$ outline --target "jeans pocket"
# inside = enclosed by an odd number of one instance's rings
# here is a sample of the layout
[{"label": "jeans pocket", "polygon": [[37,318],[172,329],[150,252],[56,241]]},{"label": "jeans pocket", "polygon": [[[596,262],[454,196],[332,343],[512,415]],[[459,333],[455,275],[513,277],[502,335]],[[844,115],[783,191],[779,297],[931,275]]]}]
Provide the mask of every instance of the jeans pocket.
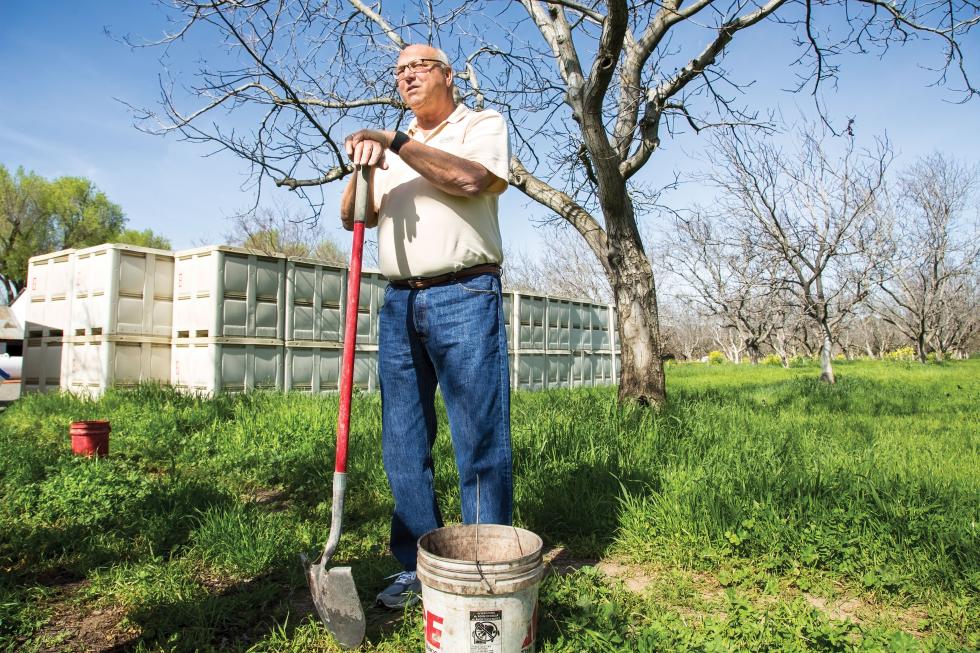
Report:
[{"label": "jeans pocket", "polygon": [[459,287],[468,292],[479,294],[490,294],[492,295],[497,293],[497,276],[490,274],[484,274],[464,279],[459,282]]},{"label": "jeans pocket", "polygon": [[384,288],[381,305],[379,308],[379,311],[383,309],[388,302],[393,288],[389,282]]}]

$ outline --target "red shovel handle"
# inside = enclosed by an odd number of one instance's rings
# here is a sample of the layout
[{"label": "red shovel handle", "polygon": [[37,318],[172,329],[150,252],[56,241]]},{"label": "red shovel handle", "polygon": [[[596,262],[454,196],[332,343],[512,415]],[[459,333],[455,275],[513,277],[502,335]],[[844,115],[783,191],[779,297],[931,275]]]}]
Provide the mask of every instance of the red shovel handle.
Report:
[{"label": "red shovel handle", "polygon": [[368,185],[371,172],[369,166],[360,166],[357,171],[354,202],[354,217],[352,251],[348,274],[347,299],[345,318],[344,344],[340,384],[340,399],[337,428],[335,472],[346,473],[355,347],[356,342],[364,231],[368,197]]}]

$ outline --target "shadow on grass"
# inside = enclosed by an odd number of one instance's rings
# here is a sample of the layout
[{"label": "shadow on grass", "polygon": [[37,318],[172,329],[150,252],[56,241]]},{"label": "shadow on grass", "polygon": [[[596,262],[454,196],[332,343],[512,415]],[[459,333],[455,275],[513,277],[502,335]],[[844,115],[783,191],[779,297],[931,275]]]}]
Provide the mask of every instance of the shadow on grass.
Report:
[{"label": "shadow on grass", "polygon": [[638,475],[636,470],[625,471],[614,465],[583,463],[558,470],[544,470],[520,483],[516,518],[520,525],[540,535],[547,544],[564,544],[572,555],[587,557],[602,557],[615,538],[623,489],[634,490],[651,487],[655,481],[654,477],[643,474]]},{"label": "shadow on grass", "polygon": [[120,652],[157,647],[175,651],[224,650],[242,649],[258,639],[279,620],[284,620],[289,611],[288,599],[292,590],[286,573],[281,568],[244,582],[213,589],[203,596],[139,606],[127,613],[127,620],[140,631],[137,637],[107,650]]},{"label": "shadow on grass", "polygon": [[[163,649],[173,651],[228,651],[245,650],[274,634],[287,641],[294,639],[296,630],[308,622],[319,623],[298,558],[292,564],[284,562],[258,577],[232,584],[210,583],[207,594],[186,599],[160,602],[136,607],[127,614],[127,621],[139,631],[138,636],[107,650],[116,652]],[[413,612],[383,612],[373,608],[374,594],[364,589],[366,583],[359,582],[359,590],[367,621],[366,638],[371,641],[381,641],[397,629],[405,618],[413,618]],[[359,581],[384,562],[379,556],[360,559],[352,564],[354,575]]]}]

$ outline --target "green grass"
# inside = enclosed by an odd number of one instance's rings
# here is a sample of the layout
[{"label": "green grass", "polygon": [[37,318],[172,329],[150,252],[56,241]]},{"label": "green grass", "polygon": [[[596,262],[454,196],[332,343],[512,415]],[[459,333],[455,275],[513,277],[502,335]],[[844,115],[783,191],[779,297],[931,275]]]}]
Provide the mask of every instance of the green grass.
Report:
[{"label": "green grass", "polygon": [[[517,521],[580,562],[571,573],[553,574],[542,584],[539,652],[592,651],[865,650],[916,651],[974,650],[980,647],[980,549],[977,530],[980,519],[980,361],[939,365],[840,361],[837,386],[821,385],[814,367],[676,365],[668,368],[670,406],[660,412],[616,405],[613,387],[515,394],[512,401]],[[59,395],[25,397],[0,417],[0,651],[122,647],[128,650],[335,651],[331,637],[308,615],[309,603],[297,556],[321,545],[328,529],[336,398],[265,394],[196,399],[153,386],[110,394],[95,402]],[[345,534],[332,563],[352,565],[363,600],[371,599],[397,567],[386,551],[390,499],[380,459],[380,405],[377,395],[355,397]],[[367,651],[422,650],[419,609],[389,621],[370,609]],[[69,455],[67,422],[88,417],[112,420],[111,457],[82,461]],[[446,519],[459,520],[457,483],[444,413],[436,452],[438,489]]]}]

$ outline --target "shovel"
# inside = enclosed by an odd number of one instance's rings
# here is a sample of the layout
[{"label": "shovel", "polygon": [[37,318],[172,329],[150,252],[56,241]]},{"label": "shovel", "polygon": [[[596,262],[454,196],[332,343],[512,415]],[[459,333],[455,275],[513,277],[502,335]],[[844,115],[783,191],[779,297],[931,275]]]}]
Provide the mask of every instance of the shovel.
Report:
[{"label": "shovel", "polygon": [[331,524],[328,539],[319,557],[311,563],[306,556],[301,554],[301,559],[317,612],[322,621],[343,648],[352,648],[359,646],[365,636],[365,618],[350,567],[326,568],[337,546],[341,535],[346,479],[346,469],[352,388],[354,351],[356,338],[363,242],[370,170],[367,166],[360,166],[356,173],[352,254],[349,268],[343,354],[340,384],[340,397],[336,443],[335,471],[333,477]]}]

